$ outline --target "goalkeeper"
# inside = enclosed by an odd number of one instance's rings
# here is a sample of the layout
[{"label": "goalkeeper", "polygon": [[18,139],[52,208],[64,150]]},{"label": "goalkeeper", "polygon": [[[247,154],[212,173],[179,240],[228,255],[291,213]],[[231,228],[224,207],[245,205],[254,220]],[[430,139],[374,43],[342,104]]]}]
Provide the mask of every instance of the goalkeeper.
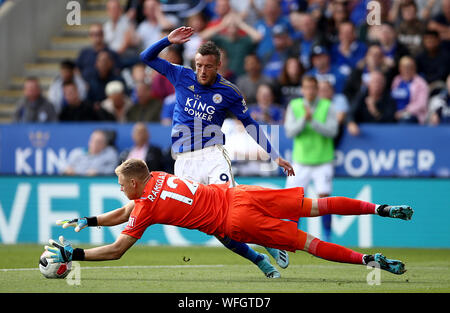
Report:
[{"label": "goalkeeper", "polygon": [[64,228],[74,225],[77,232],[88,226],[112,226],[128,222],[125,228],[114,243],[89,249],[73,248],[60,237],[60,243],[50,240],[51,246],[46,246],[48,258],[56,262],[108,260],[119,259],[142,235],[147,228],[154,224],[167,224],[192,229],[197,229],[209,235],[227,236],[240,242],[247,242],[290,251],[303,250],[313,255],[329,261],[357,264],[368,264],[373,261],[378,263],[380,268],[395,274],[403,274],[406,268],[401,261],[388,259],[380,253],[374,255],[362,254],[342,246],[326,242],[298,229],[296,221],[303,217],[313,217],[328,214],[353,215],[371,214],[407,220],[411,219],[413,211],[409,206],[403,205],[396,206],[380,205],[344,197],[332,197],[316,199],[304,198],[302,187],[278,190],[254,186],[242,185],[231,188],[226,184],[203,185],[163,172],[149,172],[145,162],[135,159],[129,159],[115,169],[121,190],[132,201],[121,208],[97,216],[57,222]]}]

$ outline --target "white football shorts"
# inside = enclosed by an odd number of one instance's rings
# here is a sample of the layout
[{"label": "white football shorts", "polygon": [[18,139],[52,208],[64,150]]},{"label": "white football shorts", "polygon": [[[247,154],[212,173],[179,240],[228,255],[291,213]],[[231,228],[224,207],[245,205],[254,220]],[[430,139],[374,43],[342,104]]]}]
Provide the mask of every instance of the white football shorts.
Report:
[{"label": "white football shorts", "polygon": [[334,168],[332,162],[318,165],[304,165],[294,162],[293,163],[293,168],[295,172],[295,176],[288,176],[286,182],[286,188],[301,187],[307,188],[311,181],[314,183],[315,190],[318,195],[324,194],[331,195],[332,191],[332,182],[334,174]]}]

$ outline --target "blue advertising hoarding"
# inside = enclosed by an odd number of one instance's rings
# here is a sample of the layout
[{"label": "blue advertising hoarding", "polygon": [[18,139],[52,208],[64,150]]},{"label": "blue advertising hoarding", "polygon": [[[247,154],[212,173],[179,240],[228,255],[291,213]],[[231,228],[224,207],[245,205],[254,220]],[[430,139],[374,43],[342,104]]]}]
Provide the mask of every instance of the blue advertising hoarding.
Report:
[{"label": "blue advertising hoarding", "polygon": [[[129,200],[121,193],[116,177],[49,177],[43,176],[23,177],[0,177],[0,243],[46,243],[50,237],[54,239],[61,235],[75,243],[88,243],[98,245],[114,241],[125,225],[110,227],[92,227],[76,233],[71,229],[63,229],[55,225],[55,220],[97,215],[124,205]],[[415,212],[412,222],[370,215],[356,216],[332,216],[332,241],[341,245],[360,247],[405,247],[450,248],[450,233],[449,229],[450,211],[450,179],[439,179],[373,178],[369,179],[335,178],[333,195],[350,197],[381,204],[409,204],[414,208]],[[194,230],[190,230],[164,225],[152,225],[138,243],[154,245],[173,245],[177,246],[196,245],[220,245],[215,238]],[[282,177],[262,178],[241,177],[237,179],[239,184],[253,184],[283,189],[286,179]],[[320,218],[306,218],[299,221],[300,228],[316,236],[321,237],[321,227]],[[313,187],[306,187],[306,197],[316,197]]]},{"label": "blue advertising hoarding", "polygon": [[[354,137],[345,132],[336,153],[336,164],[335,171],[337,176],[364,177],[372,176],[377,177],[450,177],[450,126],[433,127],[413,125],[409,126],[401,125],[361,125],[361,136]],[[0,125],[0,174],[15,175],[52,175],[59,174],[71,155],[78,152],[82,149],[86,149],[90,133],[97,128],[117,131],[116,144],[119,151],[132,146],[131,132],[132,124],[103,123],[91,123],[77,124],[66,123],[62,124],[22,124]],[[270,136],[271,141],[278,140],[274,144],[285,158],[291,159],[292,140],[286,137],[282,126],[270,126],[266,128],[269,133],[276,128],[277,137]],[[170,148],[170,127],[162,126],[158,124],[149,124],[151,135],[151,143],[162,148]]]}]

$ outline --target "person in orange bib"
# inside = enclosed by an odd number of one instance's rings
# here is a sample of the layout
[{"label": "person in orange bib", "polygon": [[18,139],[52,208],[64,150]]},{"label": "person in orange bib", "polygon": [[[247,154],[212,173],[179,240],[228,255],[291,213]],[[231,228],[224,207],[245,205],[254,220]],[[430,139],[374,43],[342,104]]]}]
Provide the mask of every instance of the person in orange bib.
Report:
[{"label": "person in orange bib", "polygon": [[119,259],[142,235],[147,228],[154,224],[164,224],[199,230],[210,235],[227,236],[237,241],[257,244],[293,252],[300,250],[329,261],[376,266],[395,274],[403,274],[406,270],[403,262],[386,258],[383,254],[379,253],[373,255],[363,254],[339,245],[323,241],[299,229],[297,223],[300,218],[320,216],[327,214],[352,215],[372,214],[406,220],[410,220],[413,214],[412,207],[405,205],[379,205],[359,200],[343,197],[332,197],[315,199],[305,198],[302,187],[283,189],[271,189],[257,186],[241,185],[231,188],[226,184],[218,184],[204,185],[163,172],[149,172],[145,162],[135,159],[129,159],[115,169],[122,192],[132,201],[121,208],[96,216],[56,222],[64,228],[74,226],[77,232],[88,226],[113,226],[128,222],[125,228],[113,244],[88,249],[74,248],[61,237],[59,243],[50,239],[51,246],[46,246],[48,258],[54,262],[108,260]]}]

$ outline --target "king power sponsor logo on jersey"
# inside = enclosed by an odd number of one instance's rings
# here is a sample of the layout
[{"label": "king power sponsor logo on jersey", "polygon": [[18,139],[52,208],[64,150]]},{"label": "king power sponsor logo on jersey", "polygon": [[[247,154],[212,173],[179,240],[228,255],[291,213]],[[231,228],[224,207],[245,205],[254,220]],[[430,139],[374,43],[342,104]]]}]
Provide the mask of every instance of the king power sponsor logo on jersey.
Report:
[{"label": "king power sponsor logo on jersey", "polygon": [[[207,122],[211,122],[216,109],[213,105],[209,105],[204,101],[208,101],[201,99],[200,95],[194,94],[194,98],[188,97],[186,99],[184,110],[186,113],[195,118],[207,121]],[[220,103],[222,100],[222,96],[219,94],[214,95],[212,100],[215,103]]]}]

